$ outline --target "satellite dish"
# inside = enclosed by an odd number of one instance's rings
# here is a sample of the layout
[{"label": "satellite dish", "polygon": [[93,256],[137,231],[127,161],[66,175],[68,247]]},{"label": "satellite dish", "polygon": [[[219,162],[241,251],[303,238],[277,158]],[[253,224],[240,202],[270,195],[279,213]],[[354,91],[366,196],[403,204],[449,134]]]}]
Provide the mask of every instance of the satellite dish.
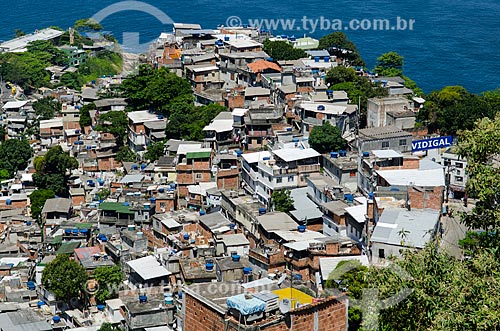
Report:
[{"label": "satellite dish", "polygon": [[279,279],[277,284],[280,288],[282,284],[283,283],[287,276],[284,272]]}]

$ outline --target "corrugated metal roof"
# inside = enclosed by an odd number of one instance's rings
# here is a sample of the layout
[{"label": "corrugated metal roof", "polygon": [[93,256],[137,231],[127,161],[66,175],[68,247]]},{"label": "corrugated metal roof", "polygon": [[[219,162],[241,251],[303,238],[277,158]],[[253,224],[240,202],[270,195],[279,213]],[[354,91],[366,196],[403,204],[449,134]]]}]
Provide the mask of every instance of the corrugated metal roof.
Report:
[{"label": "corrugated metal roof", "polygon": [[211,156],[211,152],[207,152],[209,151],[205,152],[189,152],[186,154],[186,158],[189,159],[195,159],[208,158]]}]

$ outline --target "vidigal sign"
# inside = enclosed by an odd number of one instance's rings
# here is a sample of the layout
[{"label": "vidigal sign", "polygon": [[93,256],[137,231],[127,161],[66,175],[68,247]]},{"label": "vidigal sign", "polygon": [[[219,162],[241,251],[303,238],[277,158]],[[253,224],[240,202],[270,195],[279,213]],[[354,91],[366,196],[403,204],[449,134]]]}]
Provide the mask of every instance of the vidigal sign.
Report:
[{"label": "vidigal sign", "polygon": [[451,146],[453,141],[453,137],[451,136],[445,136],[443,137],[439,137],[421,140],[413,141],[412,144],[412,152],[434,149],[447,147]]}]

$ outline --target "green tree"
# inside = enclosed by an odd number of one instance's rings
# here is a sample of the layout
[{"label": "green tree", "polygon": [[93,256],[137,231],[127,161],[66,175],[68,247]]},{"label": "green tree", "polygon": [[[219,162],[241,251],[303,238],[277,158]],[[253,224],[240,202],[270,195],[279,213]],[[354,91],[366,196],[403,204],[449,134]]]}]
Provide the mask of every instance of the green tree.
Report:
[{"label": "green tree", "polygon": [[299,49],[295,48],[291,44],[286,41],[273,41],[266,39],[263,43],[263,49],[274,61],[289,60],[296,60],[302,58],[308,57],[304,50]]},{"label": "green tree", "polygon": [[46,200],[56,197],[53,191],[44,189],[39,189],[34,191],[30,194],[31,212],[31,216],[36,219],[40,220],[41,212],[45,204]]},{"label": "green tree", "polygon": [[91,18],[86,18],[82,19],[78,19],[75,23],[73,27],[76,30],[80,32],[95,31],[101,31],[103,28],[101,24],[95,20]]},{"label": "green tree", "polygon": [[[344,261],[340,261],[332,272],[328,276],[328,278],[325,283],[325,288],[330,289],[336,289],[342,292],[346,292],[349,297],[360,300],[363,295],[363,289],[368,288],[368,282],[367,278],[369,269],[356,260],[348,260]],[[348,313],[349,323],[349,330],[358,330],[361,324],[362,314],[360,309],[355,307],[349,307]]]},{"label": "green tree", "polygon": [[27,166],[30,159],[33,154],[33,151],[31,147],[29,142],[25,139],[21,140],[11,139],[0,144],[0,168],[8,171],[10,177],[13,177],[15,173],[19,170],[24,170]]},{"label": "green tree", "polygon": [[41,189],[47,189],[53,191],[57,196],[66,197],[68,196],[68,182],[71,170],[78,168],[78,161],[62,150],[61,146],[54,146],[42,157],[36,158],[34,162],[36,172],[33,176],[34,181],[36,186]]},{"label": "green tree", "polygon": [[118,287],[123,280],[124,276],[119,266],[103,266],[96,268],[93,274],[94,279],[98,282],[99,288],[95,295],[96,299],[101,303],[109,299],[117,296]]},{"label": "green tree", "polygon": [[338,66],[331,69],[327,72],[326,80],[329,84],[334,85],[343,83],[354,82],[357,80],[357,76],[356,72],[353,68],[342,66]]},{"label": "green tree", "polygon": [[401,76],[403,73],[403,68],[404,58],[396,52],[389,52],[384,54],[377,58],[377,62],[374,70],[377,74],[390,77]]},{"label": "green tree", "polygon": [[146,153],[144,155],[145,160],[154,161],[158,160],[161,157],[165,155],[165,141],[158,141],[148,146],[147,149]]},{"label": "green tree", "polygon": [[271,197],[272,203],[274,210],[282,212],[288,212],[294,209],[294,201],[289,190],[274,190]]},{"label": "green tree", "polygon": [[58,65],[65,65],[67,61],[67,57],[65,53],[61,50],[55,47],[51,41],[43,40],[37,40],[29,43],[27,47],[28,52],[32,53],[40,59],[51,64]]},{"label": "green tree", "polygon": [[0,169],[0,181],[3,181],[11,178],[10,174],[9,174],[8,170],[2,169]]},{"label": "green tree", "polygon": [[342,134],[340,130],[337,126],[332,126],[329,122],[325,122],[322,126],[317,126],[313,128],[310,134],[309,139],[309,143],[311,147],[320,153],[325,153],[331,151],[335,151],[340,150],[345,148],[347,144],[344,138],[342,138]]},{"label": "green tree", "polygon": [[100,189],[97,193],[98,200],[103,200],[107,199],[110,195],[110,193],[111,193],[109,189]]},{"label": "green tree", "polygon": [[137,73],[131,75],[122,83],[121,90],[127,100],[130,107],[135,110],[151,109],[163,112],[169,115],[167,110],[170,102],[175,99],[183,95],[192,95],[192,91],[191,86],[187,80],[179,77],[174,73],[170,72],[167,68],[163,67],[159,69],[155,69],[148,65],[140,65]]},{"label": "green tree", "polygon": [[460,135],[459,140],[458,151],[459,155],[467,160],[467,170],[468,178],[466,188],[468,196],[478,199],[474,209],[469,213],[463,215],[463,221],[470,229],[483,229],[491,234],[490,240],[492,245],[497,245],[500,241],[500,175],[498,171],[497,159],[498,155],[498,147],[500,144],[500,114],[494,119],[484,118],[476,122],[474,129],[463,131]]},{"label": "green tree", "polygon": [[171,114],[166,129],[166,134],[168,138],[190,140],[202,140],[204,136],[202,129],[211,122],[219,113],[227,110],[227,108],[217,104],[213,104],[197,107],[194,106],[192,96],[186,95],[175,99],[168,108]]},{"label": "green tree", "polygon": [[79,123],[82,129],[83,128],[84,128],[92,125],[92,121],[90,115],[90,110],[95,110],[97,106],[93,103],[89,103],[80,108],[80,112],[79,110],[80,116]]},{"label": "green tree", "polygon": [[62,300],[69,303],[72,298],[80,298],[80,296],[88,278],[86,270],[78,263],[73,260],[70,260],[68,255],[64,254],[60,254],[51,262],[47,264],[42,273],[42,283],[45,288],[53,293],[58,300]]},{"label": "green tree", "polygon": [[35,111],[36,115],[40,116],[40,120],[45,120],[52,119],[55,115],[55,114],[61,110],[62,104],[56,99],[52,97],[45,97],[34,102],[32,106]]},{"label": "green tree", "polygon": [[118,151],[116,156],[116,160],[120,162],[135,162],[139,160],[139,156],[135,153],[127,146],[121,146]]},{"label": "green tree", "polygon": [[348,64],[355,66],[365,66],[365,63],[362,58],[357,48],[353,42],[349,40],[345,34],[341,32],[337,31],[320,38],[318,48],[328,50],[330,54],[342,59],[346,60]]},{"label": "green tree", "polygon": [[103,323],[99,329],[97,330],[100,331],[124,331],[124,329],[120,327],[116,326],[111,325],[113,324],[107,323]]},{"label": "green tree", "polygon": [[18,38],[26,35],[26,34],[23,30],[17,29],[15,29],[14,32],[15,32],[14,35],[15,38]]},{"label": "green tree", "polygon": [[106,132],[111,133],[116,138],[116,142],[118,146],[123,146],[127,134],[128,118],[126,113],[122,111],[111,111],[99,116],[98,124],[96,128],[97,131]]}]

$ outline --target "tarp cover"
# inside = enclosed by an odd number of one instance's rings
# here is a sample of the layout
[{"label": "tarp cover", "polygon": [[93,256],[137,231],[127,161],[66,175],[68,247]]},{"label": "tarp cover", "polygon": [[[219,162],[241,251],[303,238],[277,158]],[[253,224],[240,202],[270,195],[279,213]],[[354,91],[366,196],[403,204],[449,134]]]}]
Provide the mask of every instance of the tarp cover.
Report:
[{"label": "tarp cover", "polygon": [[265,302],[261,300],[254,297],[248,298],[250,299],[245,298],[245,294],[241,294],[239,295],[233,296],[227,299],[226,302],[228,308],[232,308],[236,309],[243,315],[249,315],[265,311],[266,306]]}]

